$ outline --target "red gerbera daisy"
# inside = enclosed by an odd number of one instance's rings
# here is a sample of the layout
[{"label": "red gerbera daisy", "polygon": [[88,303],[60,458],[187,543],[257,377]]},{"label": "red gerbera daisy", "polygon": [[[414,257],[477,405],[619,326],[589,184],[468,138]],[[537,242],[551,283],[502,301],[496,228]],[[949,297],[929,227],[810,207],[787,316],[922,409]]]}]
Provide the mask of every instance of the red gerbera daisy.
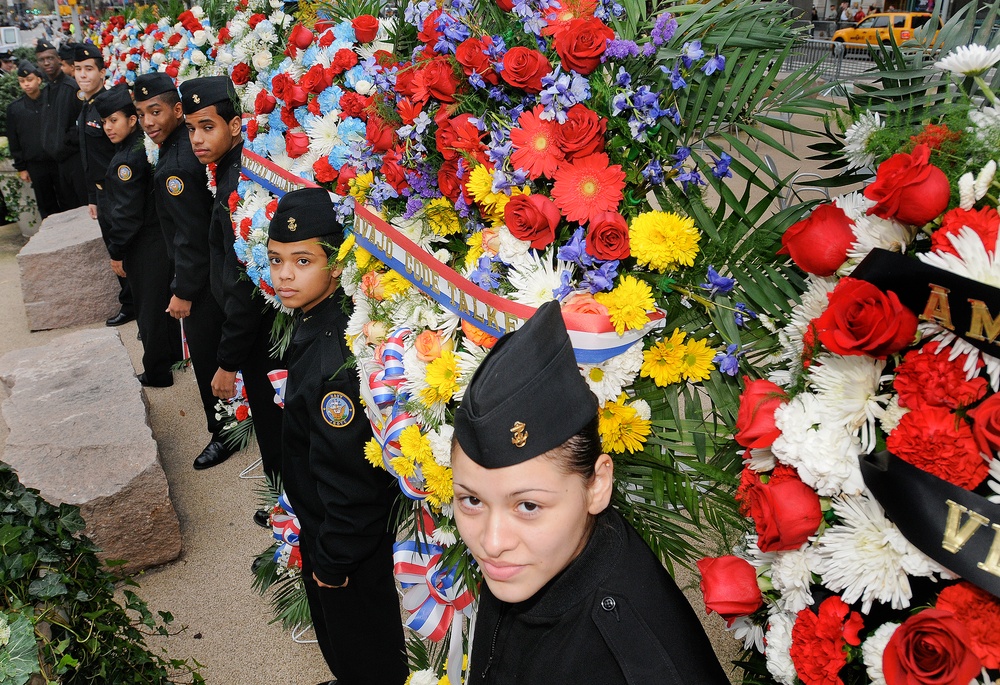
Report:
[{"label": "red gerbera daisy", "polygon": [[583,223],[599,212],[615,210],[621,200],[626,177],[620,165],[609,166],[609,157],[603,153],[598,153],[560,165],[553,178],[552,198],[567,220]]},{"label": "red gerbera daisy", "polygon": [[511,163],[517,168],[525,170],[533,180],[543,175],[552,178],[564,156],[556,143],[556,125],[554,121],[543,120],[540,116],[544,109],[540,104],[529,112],[522,113],[517,120],[517,127],[511,129],[510,136],[515,150],[511,156]]}]

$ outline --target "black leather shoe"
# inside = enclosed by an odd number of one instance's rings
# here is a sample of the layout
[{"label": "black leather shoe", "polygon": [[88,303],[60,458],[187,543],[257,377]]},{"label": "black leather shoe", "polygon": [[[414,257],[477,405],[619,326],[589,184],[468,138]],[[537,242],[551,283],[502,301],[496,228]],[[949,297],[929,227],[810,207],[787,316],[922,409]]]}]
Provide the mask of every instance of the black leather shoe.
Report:
[{"label": "black leather shoe", "polygon": [[222,442],[218,441],[211,441],[203,450],[195,460],[193,464],[194,469],[199,470],[206,469],[222,463],[228,459],[234,452]]},{"label": "black leather shoe", "polygon": [[174,383],[173,378],[171,373],[161,377],[148,375],[148,374],[144,372],[136,376],[142,386],[147,387],[153,387],[162,388],[171,387]]},{"label": "black leather shoe", "polygon": [[252,518],[254,523],[263,528],[271,528],[269,511],[262,509],[255,511]]},{"label": "black leather shoe", "polygon": [[132,321],[136,319],[134,313],[128,313],[122,310],[112,317],[106,320],[105,324],[109,327],[117,327]]},{"label": "black leather shoe", "polygon": [[258,573],[260,566],[265,562],[261,557],[257,557],[252,561],[251,566],[251,572],[256,575]]}]

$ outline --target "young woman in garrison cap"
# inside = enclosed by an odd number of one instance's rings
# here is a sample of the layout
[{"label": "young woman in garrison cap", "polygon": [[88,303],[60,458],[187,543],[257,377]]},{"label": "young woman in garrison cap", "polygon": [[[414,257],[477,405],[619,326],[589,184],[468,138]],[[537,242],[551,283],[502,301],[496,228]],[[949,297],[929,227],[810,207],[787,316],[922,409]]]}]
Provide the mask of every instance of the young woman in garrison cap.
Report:
[{"label": "young woman in garrison cap", "polygon": [[473,633],[467,684],[680,685],[718,685],[729,683],[695,614],[667,571],[630,525],[609,505],[613,489],[613,461],[602,452],[598,429],[598,403],[580,374],[557,302],[544,304],[520,330],[501,338],[477,371],[456,414],[453,462],[456,524],[484,575]]}]

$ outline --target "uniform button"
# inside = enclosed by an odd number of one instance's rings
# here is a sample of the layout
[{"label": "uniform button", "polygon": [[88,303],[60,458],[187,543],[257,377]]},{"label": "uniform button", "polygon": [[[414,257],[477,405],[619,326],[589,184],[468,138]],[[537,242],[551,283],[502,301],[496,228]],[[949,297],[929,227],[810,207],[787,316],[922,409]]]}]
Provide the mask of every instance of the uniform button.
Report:
[{"label": "uniform button", "polygon": [[614,610],[616,606],[615,600],[611,597],[605,597],[601,602],[601,606],[604,610],[609,612]]}]

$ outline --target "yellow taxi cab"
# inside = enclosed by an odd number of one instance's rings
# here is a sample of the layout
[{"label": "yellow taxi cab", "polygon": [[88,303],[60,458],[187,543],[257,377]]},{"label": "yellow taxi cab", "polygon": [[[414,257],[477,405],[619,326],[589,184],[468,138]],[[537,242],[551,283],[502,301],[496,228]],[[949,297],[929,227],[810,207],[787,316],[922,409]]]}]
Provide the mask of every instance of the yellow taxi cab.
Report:
[{"label": "yellow taxi cab", "polygon": [[[876,44],[881,43],[888,44],[890,40],[890,31],[894,34],[896,43],[900,44],[913,38],[914,30],[927,24],[932,18],[931,13],[923,12],[891,12],[887,13],[873,13],[860,22],[855,27],[840,29],[833,34],[833,41],[851,44]],[[941,26],[941,22],[938,18],[938,30]]]}]

